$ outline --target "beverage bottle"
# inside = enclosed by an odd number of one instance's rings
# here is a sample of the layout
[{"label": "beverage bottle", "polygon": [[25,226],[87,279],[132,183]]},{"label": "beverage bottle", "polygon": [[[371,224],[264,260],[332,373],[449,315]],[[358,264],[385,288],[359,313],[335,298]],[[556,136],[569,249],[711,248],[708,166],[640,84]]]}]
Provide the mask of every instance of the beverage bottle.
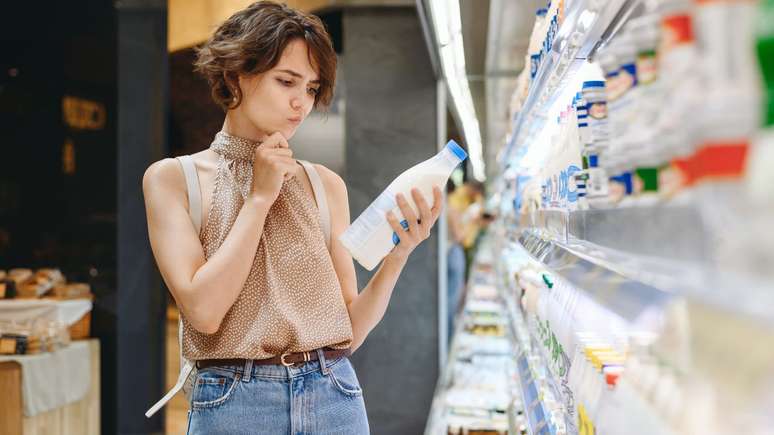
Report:
[{"label": "beverage bottle", "polygon": [[433,204],[433,187],[444,188],[449,176],[458,165],[467,158],[467,153],[452,139],[438,154],[427,160],[416,165],[399,175],[345,231],[339,238],[343,245],[364,268],[371,270],[400,242],[400,236],[393,231],[386,218],[387,212],[392,211],[400,221],[402,226],[407,229],[408,225],[396,203],[396,194],[403,193],[415,213],[419,215],[411,195],[411,190],[417,187],[429,205]]},{"label": "beverage bottle", "polygon": [[758,26],[756,38],[756,49],[765,86],[766,101],[764,124],[767,128],[774,128],[774,0],[766,0],[761,2],[758,17]]},{"label": "beverage bottle", "polygon": [[762,128],[757,132],[751,145],[750,155],[746,163],[746,184],[749,203],[753,210],[749,214],[748,231],[754,238],[754,242],[747,245],[752,264],[758,265],[753,272],[770,280],[774,278],[774,273],[768,265],[774,264],[774,234],[771,230],[771,224],[774,220],[774,147],[774,0],[765,0],[760,2],[757,14],[756,49],[763,86],[763,105]]}]

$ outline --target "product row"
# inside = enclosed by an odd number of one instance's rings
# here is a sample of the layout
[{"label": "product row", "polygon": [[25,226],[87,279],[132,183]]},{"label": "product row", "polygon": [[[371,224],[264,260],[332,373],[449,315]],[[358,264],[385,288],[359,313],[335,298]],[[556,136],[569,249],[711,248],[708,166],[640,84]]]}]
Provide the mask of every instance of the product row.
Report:
[{"label": "product row", "polygon": [[457,327],[452,342],[449,360],[440,379],[427,432],[431,434],[466,435],[497,435],[526,433],[527,428],[520,396],[516,395],[513,381],[516,370],[507,312],[495,287],[492,265],[477,260],[472,269],[467,296],[461,313],[456,317]]},{"label": "product row", "polygon": [[[519,211],[531,208],[573,210],[665,201],[703,184],[744,182],[740,191],[751,205],[771,200],[771,168],[774,163],[774,15],[774,2],[736,1],[647,0],[631,2],[608,2],[615,7],[622,7],[620,21],[610,23],[610,36],[597,42],[589,59],[575,59],[572,55],[588,29],[584,16],[605,15],[604,3],[579,0],[553,1],[538,11],[528,54],[532,67],[523,71],[512,99],[513,119],[525,118],[527,124],[512,132],[512,146],[523,151],[505,153],[505,164],[516,168],[522,178],[514,204]],[[567,56],[576,68],[567,68],[567,74],[552,77],[553,83],[533,83],[541,69],[559,68],[549,62],[540,61],[553,52],[562,63]],[[571,19],[564,19],[566,10],[580,8],[584,11]],[[529,99],[552,101],[553,104],[524,106]],[[547,128],[534,129],[535,117],[544,118]]]}]

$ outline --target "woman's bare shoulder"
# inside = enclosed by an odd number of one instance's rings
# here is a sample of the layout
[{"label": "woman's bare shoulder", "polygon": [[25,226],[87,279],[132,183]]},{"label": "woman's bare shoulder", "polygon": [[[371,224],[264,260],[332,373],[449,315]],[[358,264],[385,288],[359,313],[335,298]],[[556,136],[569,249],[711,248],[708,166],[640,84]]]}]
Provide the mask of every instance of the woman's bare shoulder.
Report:
[{"label": "woman's bare shoulder", "polygon": [[185,178],[180,164],[176,159],[170,158],[166,158],[153,163],[146,169],[142,179],[142,189],[146,203],[156,203],[158,202],[167,204],[176,198],[181,198],[186,189],[185,182]]},{"label": "woman's bare shoulder", "polygon": [[165,158],[151,164],[146,170],[143,177],[143,189],[146,194],[153,191],[172,191],[183,186],[185,182],[179,162],[172,158]]},{"label": "woman's bare shoulder", "polygon": [[335,222],[342,222],[349,225],[349,205],[347,189],[345,182],[336,172],[320,164],[314,164],[315,168],[319,174],[322,181],[325,187],[326,193],[330,206],[331,214]]},{"label": "woman's bare shoulder", "polygon": [[343,179],[334,171],[328,168],[321,164],[314,163],[313,165],[319,174],[327,190],[333,189],[334,192],[342,192],[346,193],[346,185]]}]

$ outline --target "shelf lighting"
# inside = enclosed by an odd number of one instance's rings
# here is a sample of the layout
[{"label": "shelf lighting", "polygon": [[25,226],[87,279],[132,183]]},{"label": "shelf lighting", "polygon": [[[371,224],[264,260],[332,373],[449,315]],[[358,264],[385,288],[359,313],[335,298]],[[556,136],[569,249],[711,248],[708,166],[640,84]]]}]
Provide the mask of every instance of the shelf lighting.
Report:
[{"label": "shelf lighting", "polygon": [[484,181],[486,176],[482,148],[480,128],[475,111],[467,77],[459,4],[459,0],[429,0],[430,12],[441,61],[441,68],[447,84],[456,112],[461,123],[462,130],[468,150],[473,176],[476,180]]}]

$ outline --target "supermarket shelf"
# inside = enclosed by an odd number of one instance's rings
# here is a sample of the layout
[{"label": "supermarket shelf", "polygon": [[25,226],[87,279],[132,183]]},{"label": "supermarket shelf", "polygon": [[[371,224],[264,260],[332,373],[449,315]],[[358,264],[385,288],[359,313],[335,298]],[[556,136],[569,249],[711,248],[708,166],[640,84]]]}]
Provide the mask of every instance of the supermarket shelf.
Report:
[{"label": "supermarket shelf", "polygon": [[[774,295],[770,283],[747,276],[740,276],[712,265],[708,257],[711,250],[699,215],[693,208],[679,206],[658,206],[637,208],[567,212],[547,211],[532,216],[534,226],[521,232],[518,239],[531,255],[574,285],[587,291],[591,297],[607,308],[629,320],[634,320],[642,311],[654,305],[662,306],[675,296],[686,296],[692,303],[709,304],[727,311],[732,315],[748,316],[774,328],[774,315],[768,307],[774,306]],[[739,288],[745,288],[745,298],[737,298]]]},{"label": "supermarket shelf", "polygon": [[[545,374],[545,380],[553,395],[572,408],[572,392],[569,397],[563,392],[560,381],[556,379],[548,368],[548,364],[543,353],[536,350],[538,346],[535,338],[529,333],[523,317],[518,309],[510,291],[503,289],[503,295],[510,320],[510,333],[514,349],[517,349],[516,360],[518,389],[525,409],[528,433],[532,435],[551,434],[547,419],[547,412],[543,405],[541,396],[538,390],[537,381],[532,375],[539,372]],[[574,419],[566,413],[564,419],[568,429],[574,428]],[[544,371],[530,366],[531,359],[540,361],[540,367],[546,367]]]},{"label": "supermarket shelf", "polygon": [[[645,207],[628,207],[624,208],[569,211],[550,210],[535,212],[531,215],[531,227],[550,230],[557,240],[566,242],[570,239],[582,240],[596,245],[637,255],[663,258],[685,262],[701,263],[707,261],[710,246],[706,235],[708,231],[705,227],[701,216],[696,208],[689,205],[656,205]],[[663,248],[669,246],[668,251]]]},{"label": "supermarket shelf", "polygon": [[[424,433],[428,435],[446,434],[450,427],[461,424],[483,424],[493,430],[501,430],[504,434],[506,427],[498,428],[497,416],[504,416],[502,408],[480,408],[481,413],[467,414],[454,413],[455,406],[460,406],[464,409],[466,405],[450,405],[449,401],[455,402],[461,398],[459,388],[465,389],[466,376],[459,374],[463,366],[484,365],[490,369],[494,360],[509,360],[512,351],[508,337],[489,337],[470,332],[467,327],[473,324],[480,326],[489,326],[498,325],[502,328],[508,328],[509,322],[506,311],[499,300],[477,299],[475,290],[471,290],[465,303],[465,309],[457,315],[448,358],[439,376]],[[478,286],[486,287],[494,286],[494,274],[490,271],[483,271],[474,265],[467,285],[474,288]],[[475,264],[492,262],[491,252],[485,247],[476,254]],[[499,312],[502,318],[492,318],[479,314],[483,312]],[[495,391],[486,388],[487,396],[497,395]],[[500,392],[499,398],[512,397],[509,391],[506,395]],[[508,371],[505,367],[513,363],[503,366],[503,381]],[[505,385],[502,381],[498,381],[498,385]]]},{"label": "supermarket shelf", "polygon": [[511,161],[528,127],[532,132],[541,129],[546,117],[541,114],[543,108],[551,104],[557,97],[562,87],[557,85],[563,82],[566,75],[575,72],[581,65],[589,57],[612,36],[623,23],[636,2],[632,0],[610,0],[597,12],[591,12],[590,5],[599,1],[594,0],[573,2],[565,14],[565,19],[554,40],[553,47],[543,60],[530,87],[528,95],[516,120],[511,141],[506,145],[506,149],[502,156],[501,164],[503,168]]},{"label": "supermarket shelf", "polygon": [[[514,317],[514,313],[509,305],[508,309],[511,320],[510,325],[510,334],[514,344],[514,349],[519,349],[516,358],[517,373],[514,377],[517,383],[517,388],[521,396],[522,403],[525,409],[527,432],[530,435],[536,435],[536,428],[534,410],[535,406],[534,401],[528,401],[529,394],[528,393],[529,388],[527,381],[531,379],[530,371],[525,356],[526,352],[529,352],[529,346],[523,343],[519,343],[517,327],[515,326],[517,321]],[[538,406],[542,407],[538,402]]]},{"label": "supermarket shelf", "polygon": [[[538,261],[575,287],[581,289],[597,303],[631,323],[635,323],[640,315],[650,307],[665,305],[671,297],[670,293],[643,282],[648,280],[641,280],[645,274],[654,274],[648,269],[628,268],[626,263],[610,255],[605,255],[600,251],[587,250],[582,254],[575,249],[582,244],[578,241],[571,242],[572,248],[557,241],[542,238],[535,232],[527,230],[522,235],[520,241],[527,251]],[[597,253],[596,257],[588,253]]]},{"label": "supermarket shelf", "polygon": [[443,417],[445,405],[445,394],[452,382],[453,370],[453,363],[457,358],[457,352],[459,348],[458,341],[464,328],[464,323],[459,318],[454,322],[455,326],[451,341],[447,360],[441,370],[435,389],[428,420],[424,434],[431,435],[446,434],[445,422]]}]

